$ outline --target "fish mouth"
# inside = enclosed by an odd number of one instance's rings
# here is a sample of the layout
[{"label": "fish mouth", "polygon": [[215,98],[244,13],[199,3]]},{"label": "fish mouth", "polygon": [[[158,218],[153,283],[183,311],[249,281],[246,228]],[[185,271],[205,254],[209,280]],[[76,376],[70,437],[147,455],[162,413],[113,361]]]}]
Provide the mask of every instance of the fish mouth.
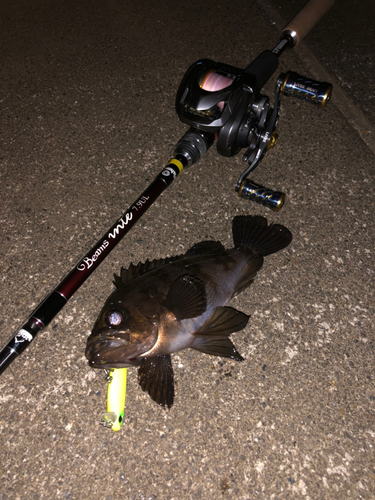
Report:
[{"label": "fish mouth", "polygon": [[129,341],[120,338],[116,336],[102,335],[91,337],[88,338],[85,354],[91,367],[104,369],[115,368],[122,368],[136,366],[141,362],[138,360],[139,350],[139,346],[135,345],[131,345]]}]

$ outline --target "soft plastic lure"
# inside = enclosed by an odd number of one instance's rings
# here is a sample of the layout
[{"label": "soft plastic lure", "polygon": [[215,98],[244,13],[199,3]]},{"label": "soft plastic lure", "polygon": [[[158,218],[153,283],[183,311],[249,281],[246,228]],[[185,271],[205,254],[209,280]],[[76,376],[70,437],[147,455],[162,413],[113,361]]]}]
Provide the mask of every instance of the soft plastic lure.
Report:
[{"label": "soft plastic lure", "polygon": [[107,412],[102,414],[102,418],[105,423],[104,425],[110,428],[114,431],[119,431],[122,425],[124,413],[126,395],[127,373],[127,368],[109,369],[108,379],[107,400]]}]

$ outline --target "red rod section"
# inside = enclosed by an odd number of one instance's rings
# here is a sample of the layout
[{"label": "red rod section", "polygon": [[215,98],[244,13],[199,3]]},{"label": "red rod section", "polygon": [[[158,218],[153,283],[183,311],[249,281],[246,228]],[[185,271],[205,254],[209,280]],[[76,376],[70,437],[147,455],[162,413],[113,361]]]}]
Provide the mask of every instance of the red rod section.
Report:
[{"label": "red rod section", "polygon": [[176,155],[157,176],[150,185],[83,258],[76,266],[44,300],[34,311],[27,321],[10,340],[0,353],[0,375],[15,358],[25,350],[40,331],[47,326],[50,322],[60,311],[71,297],[93,272],[159,196],[172,182],[188,163],[187,159],[181,155]]}]

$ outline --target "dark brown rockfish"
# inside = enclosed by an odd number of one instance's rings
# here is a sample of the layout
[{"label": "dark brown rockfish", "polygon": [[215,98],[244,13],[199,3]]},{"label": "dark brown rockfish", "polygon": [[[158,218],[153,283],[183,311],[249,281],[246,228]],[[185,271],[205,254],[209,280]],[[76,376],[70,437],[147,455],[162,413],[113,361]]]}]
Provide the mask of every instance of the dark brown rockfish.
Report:
[{"label": "dark brown rockfish", "polygon": [[250,285],[263,264],[263,257],[286,247],[293,240],[289,230],[278,224],[267,225],[267,220],[259,216],[238,216],[233,219],[234,248],[226,250],[220,242],[204,241],[196,244],[183,255],[144,263],[121,270],[121,276],[115,276],[116,290],[110,295],[101,311],[87,342],[86,353],[90,366],[97,368],[114,368],[139,366],[139,384],[159,405],[171,407],[174,399],[174,379],[170,353],[190,348],[209,354],[239,360],[244,360],[229,338],[230,334],[243,329],[247,324],[249,316],[230,307],[225,307],[226,303]]}]

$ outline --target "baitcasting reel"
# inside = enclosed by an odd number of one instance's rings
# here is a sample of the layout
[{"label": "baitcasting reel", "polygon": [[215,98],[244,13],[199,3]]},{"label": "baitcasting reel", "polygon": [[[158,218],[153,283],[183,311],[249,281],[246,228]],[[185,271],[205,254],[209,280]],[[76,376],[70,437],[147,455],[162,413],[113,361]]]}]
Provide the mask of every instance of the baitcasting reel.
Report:
[{"label": "baitcasting reel", "polygon": [[261,94],[261,89],[275,72],[278,65],[278,57],[288,44],[293,45],[293,39],[288,34],[273,51],[264,51],[244,70],[225,64],[206,59],[199,60],[190,67],[181,81],[176,98],[176,111],[181,121],[187,124],[193,129],[206,133],[213,133],[217,138],[216,143],[218,154],[229,157],[238,154],[241,150],[246,148],[242,159],[249,164],[239,178],[235,189],[241,198],[250,199],[277,211],[282,207],[285,198],[284,194],[260,186],[247,179],[248,174],[257,167],[268,149],[276,145],[277,139],[276,129],[280,110],[280,94],[296,97],[315,104],[324,108],[331,96],[332,86],[328,83],[315,81],[292,72],[280,74],[275,87],[273,109],[267,96]]}]

